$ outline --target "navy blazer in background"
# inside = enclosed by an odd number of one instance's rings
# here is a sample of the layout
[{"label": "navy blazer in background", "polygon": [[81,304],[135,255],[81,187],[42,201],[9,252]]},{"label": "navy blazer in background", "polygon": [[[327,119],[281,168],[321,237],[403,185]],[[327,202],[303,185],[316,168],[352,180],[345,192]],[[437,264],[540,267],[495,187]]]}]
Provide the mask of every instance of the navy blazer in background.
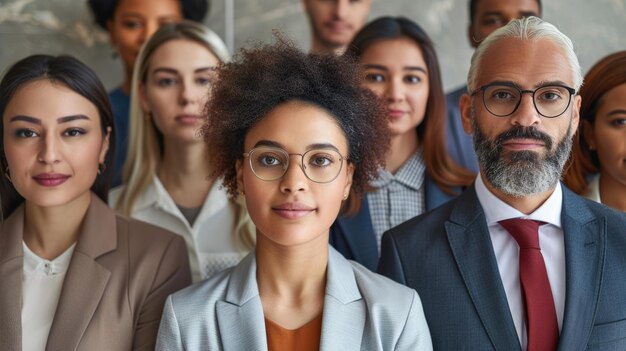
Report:
[{"label": "navy blazer in background", "polygon": [[[412,219],[386,232],[383,237],[379,272],[416,290],[421,297],[435,350],[520,350],[520,345],[501,280],[484,213],[473,186],[457,199],[431,212]],[[558,350],[626,350],[626,214],[578,196],[563,186],[562,223],[564,234],[566,280],[566,297],[564,315]]]},{"label": "navy blazer in background", "polygon": [[461,96],[467,92],[467,86],[463,86],[447,94],[446,95],[446,122],[445,126],[446,148],[449,155],[456,163],[476,173],[479,171],[479,167],[473,144],[472,135],[466,133],[463,128],[461,120],[460,108],[459,103]]},{"label": "navy blazer in background", "polygon": [[[359,212],[354,216],[342,216],[337,219],[330,229],[330,242],[345,258],[356,261],[371,270],[376,271],[379,259],[378,246],[371,219],[368,201],[364,195]],[[426,211],[433,209],[456,197],[457,196],[448,194],[441,190],[426,172],[424,182]],[[460,194],[460,189],[456,191]]]}]

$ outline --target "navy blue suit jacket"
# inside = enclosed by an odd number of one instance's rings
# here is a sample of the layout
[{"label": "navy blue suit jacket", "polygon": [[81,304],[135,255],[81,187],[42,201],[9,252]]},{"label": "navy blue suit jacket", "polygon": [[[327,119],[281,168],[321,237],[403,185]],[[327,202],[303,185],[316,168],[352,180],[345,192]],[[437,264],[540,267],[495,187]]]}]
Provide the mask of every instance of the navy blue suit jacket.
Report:
[{"label": "navy blue suit jacket", "polygon": [[[354,216],[345,216],[339,217],[331,227],[330,232],[330,242],[345,258],[356,261],[373,271],[376,271],[379,259],[378,246],[370,215],[369,205],[366,196],[364,196],[359,212]],[[424,182],[426,211],[433,209],[454,198],[455,196],[443,192],[433,180],[426,173]],[[461,190],[457,190],[459,195]]]},{"label": "navy blue suit jacket", "polygon": [[[416,290],[421,297],[435,350],[520,350],[520,345],[499,273],[484,213],[472,186],[458,198],[437,209],[406,222],[386,232],[383,237],[379,272]],[[575,195],[563,186],[562,222],[564,234],[566,277],[566,297],[564,315],[558,350],[626,350],[626,214]]]}]

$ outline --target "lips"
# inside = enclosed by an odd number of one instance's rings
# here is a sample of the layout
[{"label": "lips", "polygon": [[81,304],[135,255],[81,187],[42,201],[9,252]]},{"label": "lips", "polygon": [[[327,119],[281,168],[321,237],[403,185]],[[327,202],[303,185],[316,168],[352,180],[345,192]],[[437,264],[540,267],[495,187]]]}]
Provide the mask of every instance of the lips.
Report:
[{"label": "lips", "polygon": [[507,149],[514,151],[520,151],[531,150],[545,147],[545,143],[542,141],[534,139],[509,139],[502,144]]},{"label": "lips", "polygon": [[272,209],[275,213],[284,218],[289,219],[296,219],[301,218],[315,211],[315,208],[305,205],[301,203],[287,203],[276,206],[273,206]]},{"label": "lips", "polygon": [[62,174],[54,173],[43,173],[33,177],[34,181],[43,186],[51,187],[60,185],[70,178],[70,176]]},{"label": "lips", "polygon": [[352,30],[351,29],[351,25],[345,22],[339,21],[330,21],[325,23],[325,27],[329,29],[331,31],[336,33],[340,33],[348,31]]},{"label": "lips", "polygon": [[202,116],[201,115],[187,114],[182,114],[175,117],[176,122],[186,125],[194,125],[202,120]]},{"label": "lips", "polygon": [[391,119],[397,119],[405,115],[406,113],[405,111],[397,109],[388,109],[387,112],[388,117]]}]

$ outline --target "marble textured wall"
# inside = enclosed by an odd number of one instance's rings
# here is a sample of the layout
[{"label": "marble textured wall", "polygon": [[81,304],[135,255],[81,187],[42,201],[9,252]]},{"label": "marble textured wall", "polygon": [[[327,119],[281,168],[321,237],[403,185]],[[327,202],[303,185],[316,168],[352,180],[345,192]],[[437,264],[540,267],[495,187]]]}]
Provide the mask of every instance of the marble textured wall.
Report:
[{"label": "marble textured wall", "polygon": [[[107,87],[114,87],[121,79],[121,65],[113,58],[106,34],[95,26],[84,0],[0,0],[0,71],[4,71],[12,62],[32,53],[71,54],[88,63],[99,73]],[[626,0],[545,0],[544,5],[544,18],[556,25],[574,41],[584,72],[599,59],[609,53],[626,49]],[[445,87],[449,89],[464,82],[471,51],[466,38],[467,14],[467,0],[374,0],[369,19],[384,15],[404,16],[416,21],[426,29],[436,43],[442,67]],[[306,50],[309,45],[309,28],[299,0],[213,0],[211,12],[205,22],[222,37],[227,33],[225,26],[232,22],[224,19],[225,1],[234,1],[234,48],[241,47],[251,42],[272,40],[272,29],[283,30]]]}]

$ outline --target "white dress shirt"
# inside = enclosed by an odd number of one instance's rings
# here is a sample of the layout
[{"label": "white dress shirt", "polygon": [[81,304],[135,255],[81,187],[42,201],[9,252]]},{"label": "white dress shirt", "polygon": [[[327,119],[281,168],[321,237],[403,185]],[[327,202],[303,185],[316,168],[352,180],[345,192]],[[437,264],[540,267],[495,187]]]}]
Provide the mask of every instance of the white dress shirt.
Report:
[{"label": "white dress shirt", "polygon": [[[152,183],[148,187],[137,199],[133,208],[131,217],[166,229],[183,236],[187,245],[193,282],[197,282],[208,277],[217,272],[237,264],[249,251],[241,242],[236,233],[239,220],[239,213],[246,210],[230,199],[222,186],[221,182],[214,182],[196,219],[191,226],[158,178],[154,175]],[[109,204],[114,207],[123,187],[117,187],[110,192],[109,199]]]},{"label": "white dress shirt", "polygon": [[592,176],[588,185],[587,191],[584,193],[584,197],[599,203],[602,203],[600,194],[599,185],[600,174],[595,174],[597,175]]},{"label": "white dress shirt", "polygon": [[22,326],[22,351],[44,351],[60,296],[64,279],[75,247],[75,243],[59,256],[51,261],[41,258],[34,253],[23,243],[24,260],[23,265],[21,322]]},{"label": "white dress shirt", "polygon": [[523,350],[527,350],[527,329],[524,304],[522,296],[519,278],[519,246],[515,240],[498,222],[505,219],[516,218],[530,219],[545,222],[539,228],[539,241],[547,272],[555,304],[559,331],[562,327],[565,299],[565,256],[563,232],[561,224],[562,192],[560,182],[548,199],[537,209],[532,213],[527,215],[510,206],[498,198],[488,190],[479,174],[475,183],[475,189],[480,203],[484,211],[498,267],[515,327]]}]

